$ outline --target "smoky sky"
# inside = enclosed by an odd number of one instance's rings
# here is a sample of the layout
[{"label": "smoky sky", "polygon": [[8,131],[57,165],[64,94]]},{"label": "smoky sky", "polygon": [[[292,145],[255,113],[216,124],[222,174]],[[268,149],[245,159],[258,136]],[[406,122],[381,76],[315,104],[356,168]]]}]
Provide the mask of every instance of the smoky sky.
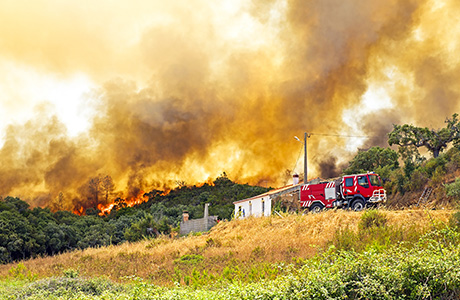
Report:
[{"label": "smoky sky", "polygon": [[[385,137],[392,128],[392,124],[407,123],[436,127],[458,110],[460,63],[458,59],[460,26],[456,17],[460,12],[460,6],[454,1],[445,1],[443,5],[428,1],[288,1],[253,1],[238,8],[240,19],[220,18],[219,11],[205,1],[193,2],[193,13],[182,3],[164,4],[136,1],[124,14],[113,7],[106,11],[99,5],[88,12],[88,18],[74,3],[74,23],[40,8],[26,12],[16,7],[9,7],[21,20],[30,17],[14,34],[8,31],[0,40],[0,57],[27,64],[45,72],[54,72],[63,76],[76,72],[88,74],[98,85],[85,99],[95,109],[89,129],[75,137],[68,134],[62,121],[44,107],[39,107],[28,122],[8,126],[4,134],[4,143],[0,151],[0,195],[21,196],[33,204],[45,206],[63,192],[69,208],[84,201],[81,190],[90,178],[101,174],[113,177],[117,194],[125,197],[140,190],[171,188],[178,181],[194,184],[214,178],[225,172],[234,180],[243,183],[277,185],[281,183],[284,172],[295,164],[300,144],[292,138],[307,132],[344,135],[368,135],[367,139],[358,143],[348,139],[312,136],[308,142],[310,161],[309,172],[313,176],[336,176],[342,164],[350,160],[359,147],[386,146]],[[367,104],[362,95],[373,93],[372,86],[384,90],[386,99],[377,98]],[[250,39],[227,28],[246,28],[239,32],[262,32]],[[7,18],[6,27],[11,29],[17,25],[17,19]],[[47,34],[32,35],[34,26],[41,27]],[[149,19],[149,11],[162,11],[155,18]],[[343,121],[346,111],[353,116],[352,121]],[[135,26],[137,13],[145,22]],[[93,18],[98,14],[102,15],[100,21]],[[253,23],[243,23],[245,17]]]}]

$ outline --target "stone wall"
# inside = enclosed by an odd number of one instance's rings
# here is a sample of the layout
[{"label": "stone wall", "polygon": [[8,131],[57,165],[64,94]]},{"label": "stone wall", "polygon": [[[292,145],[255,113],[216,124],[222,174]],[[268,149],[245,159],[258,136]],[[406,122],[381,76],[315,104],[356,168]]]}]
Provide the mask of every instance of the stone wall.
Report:
[{"label": "stone wall", "polygon": [[202,232],[207,231],[215,225],[217,224],[217,216],[208,216],[208,208],[209,204],[205,204],[204,213],[204,218],[188,220],[188,213],[183,213],[183,218],[180,225],[180,234],[182,235],[186,235],[190,233],[191,232]]},{"label": "stone wall", "polygon": [[202,232],[207,231],[217,224],[217,216],[209,216],[205,219],[206,218],[187,220],[189,221],[181,221],[180,228],[180,234],[182,235],[186,235],[190,233],[191,232]]}]

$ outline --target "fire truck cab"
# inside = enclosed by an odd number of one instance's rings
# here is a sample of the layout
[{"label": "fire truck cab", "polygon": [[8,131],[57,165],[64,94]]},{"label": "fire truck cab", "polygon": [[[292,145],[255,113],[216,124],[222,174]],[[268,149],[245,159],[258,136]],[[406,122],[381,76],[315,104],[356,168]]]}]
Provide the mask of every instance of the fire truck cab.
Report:
[{"label": "fire truck cab", "polygon": [[326,208],[348,208],[359,211],[368,206],[372,206],[381,203],[386,202],[386,193],[384,189],[379,175],[373,172],[362,174],[346,175],[335,180],[331,181],[322,182],[315,184],[306,184],[301,187],[300,194],[300,201],[301,207],[310,211],[319,211]]}]

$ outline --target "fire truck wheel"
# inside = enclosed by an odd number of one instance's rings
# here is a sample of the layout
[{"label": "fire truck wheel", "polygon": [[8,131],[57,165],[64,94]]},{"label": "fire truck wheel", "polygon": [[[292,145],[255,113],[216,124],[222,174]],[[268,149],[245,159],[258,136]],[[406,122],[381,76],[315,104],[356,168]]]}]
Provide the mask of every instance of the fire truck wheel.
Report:
[{"label": "fire truck wheel", "polygon": [[318,203],[313,203],[315,204],[312,204],[310,208],[310,212],[315,213],[319,213],[323,208],[323,206],[322,205]]},{"label": "fire truck wheel", "polygon": [[355,211],[360,211],[364,209],[364,204],[363,200],[359,199],[355,199],[357,200],[354,200],[351,206],[351,209]]}]

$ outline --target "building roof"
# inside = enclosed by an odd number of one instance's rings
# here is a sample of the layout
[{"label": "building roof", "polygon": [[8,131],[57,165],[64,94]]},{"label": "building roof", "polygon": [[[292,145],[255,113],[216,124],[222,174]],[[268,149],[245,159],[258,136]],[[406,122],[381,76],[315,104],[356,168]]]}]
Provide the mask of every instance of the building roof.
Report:
[{"label": "building roof", "polygon": [[248,198],[240,200],[233,202],[233,204],[236,204],[252,200],[265,197],[284,193],[292,191],[290,190],[295,190],[300,189],[300,186],[303,185],[303,182],[300,182],[300,183],[296,185],[291,184],[280,188],[271,190],[265,193]]}]

